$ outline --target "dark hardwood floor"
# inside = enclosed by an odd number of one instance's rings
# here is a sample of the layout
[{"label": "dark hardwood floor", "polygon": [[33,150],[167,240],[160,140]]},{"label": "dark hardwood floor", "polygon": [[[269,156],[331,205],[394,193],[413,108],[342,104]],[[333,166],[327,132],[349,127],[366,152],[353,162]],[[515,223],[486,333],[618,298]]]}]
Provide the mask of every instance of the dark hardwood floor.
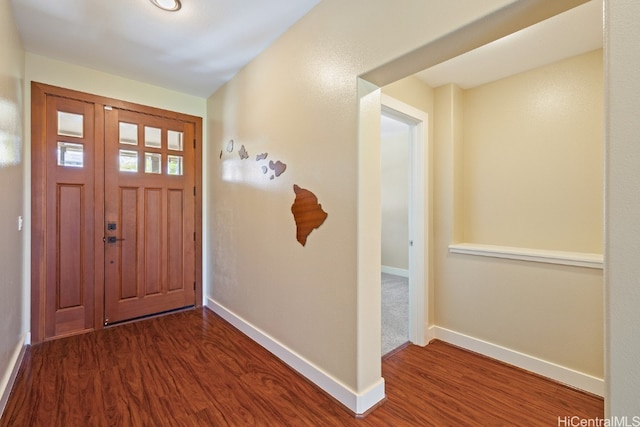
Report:
[{"label": "dark hardwood floor", "polygon": [[0,424],[5,426],[364,426],[558,426],[558,417],[573,416],[589,419],[603,416],[603,400],[563,386],[546,379],[437,341],[424,348],[409,346],[385,359],[382,365],[388,400],[364,419],[356,419],[341,406],[215,314],[206,309],[178,313],[114,327],[97,332],[44,343],[28,350]]}]

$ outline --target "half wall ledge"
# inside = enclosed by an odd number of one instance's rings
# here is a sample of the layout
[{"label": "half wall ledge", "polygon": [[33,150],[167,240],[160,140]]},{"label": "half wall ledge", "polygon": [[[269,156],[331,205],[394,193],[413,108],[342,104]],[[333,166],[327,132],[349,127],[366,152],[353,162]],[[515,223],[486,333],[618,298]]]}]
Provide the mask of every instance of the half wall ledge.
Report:
[{"label": "half wall ledge", "polygon": [[458,243],[449,245],[449,252],[460,254],[499,258],[510,259],[523,261],[565,265],[597,269],[603,269],[603,254],[536,249],[471,243]]}]

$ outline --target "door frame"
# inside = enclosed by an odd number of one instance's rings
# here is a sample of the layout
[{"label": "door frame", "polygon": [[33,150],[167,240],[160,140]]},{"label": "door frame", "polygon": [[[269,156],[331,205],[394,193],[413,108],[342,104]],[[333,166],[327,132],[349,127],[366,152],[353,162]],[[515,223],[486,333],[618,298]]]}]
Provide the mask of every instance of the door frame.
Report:
[{"label": "door frame", "polygon": [[409,125],[410,129],[410,140],[409,159],[410,169],[408,226],[409,227],[409,341],[416,345],[424,346],[428,343],[427,328],[429,317],[428,310],[429,306],[430,282],[429,278],[430,270],[431,220],[430,210],[431,204],[431,153],[428,140],[428,114],[385,94],[381,94],[381,114]]},{"label": "door frame", "polygon": [[[202,278],[202,202],[203,198],[202,183],[202,118],[195,116],[73,90],[31,81],[31,321],[31,343],[43,342],[45,335],[45,303],[46,277],[45,273],[47,254],[45,250],[46,168],[46,100],[48,96],[54,96],[73,99],[94,105],[95,128],[94,132],[95,158],[102,158],[104,151],[104,110],[106,106],[193,123],[195,128],[194,140],[195,148],[195,265],[195,307],[202,306],[203,283]],[[104,228],[97,224],[105,224],[104,199],[96,200],[94,240],[95,259],[94,264],[94,328],[71,333],[70,335],[103,329],[104,309]],[[95,174],[94,194],[104,194],[104,163],[95,161]]]}]

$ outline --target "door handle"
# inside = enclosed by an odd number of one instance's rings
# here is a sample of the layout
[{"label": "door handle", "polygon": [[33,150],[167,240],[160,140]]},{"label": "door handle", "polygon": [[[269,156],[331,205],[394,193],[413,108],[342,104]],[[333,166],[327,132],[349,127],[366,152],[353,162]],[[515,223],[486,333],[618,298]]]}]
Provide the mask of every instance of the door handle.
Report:
[{"label": "door handle", "polygon": [[126,239],[122,238],[118,238],[114,236],[107,236],[105,241],[107,242],[105,243],[115,243],[119,241],[123,241]]}]

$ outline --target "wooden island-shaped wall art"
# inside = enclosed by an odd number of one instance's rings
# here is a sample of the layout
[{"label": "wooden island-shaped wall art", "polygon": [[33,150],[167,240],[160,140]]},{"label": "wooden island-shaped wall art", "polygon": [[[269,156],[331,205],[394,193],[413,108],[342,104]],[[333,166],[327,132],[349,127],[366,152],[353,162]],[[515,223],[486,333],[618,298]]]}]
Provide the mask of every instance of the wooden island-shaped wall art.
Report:
[{"label": "wooden island-shaped wall art", "polygon": [[314,193],[295,184],[293,187],[296,197],[291,208],[295,221],[297,229],[297,240],[304,247],[308,237],[312,231],[320,227],[329,215],[322,209],[322,207]]},{"label": "wooden island-shaped wall art", "polygon": [[[293,189],[296,196],[293,204],[291,208],[297,228],[296,237],[298,242],[304,247],[308,237],[312,231],[320,227],[325,221],[328,215],[323,209],[314,193],[297,185],[293,185]],[[280,177],[287,170],[287,165],[279,160],[275,161],[269,160],[268,165],[261,164],[261,171],[265,176],[271,169],[270,180]],[[241,161],[246,160],[250,157],[245,145],[241,145],[238,154]],[[230,153],[234,152],[235,146],[234,140],[230,139],[226,145],[226,151]],[[256,155],[255,162],[262,162],[266,161],[268,157],[268,153],[263,153]],[[223,159],[224,149],[220,151],[220,159]]]}]

